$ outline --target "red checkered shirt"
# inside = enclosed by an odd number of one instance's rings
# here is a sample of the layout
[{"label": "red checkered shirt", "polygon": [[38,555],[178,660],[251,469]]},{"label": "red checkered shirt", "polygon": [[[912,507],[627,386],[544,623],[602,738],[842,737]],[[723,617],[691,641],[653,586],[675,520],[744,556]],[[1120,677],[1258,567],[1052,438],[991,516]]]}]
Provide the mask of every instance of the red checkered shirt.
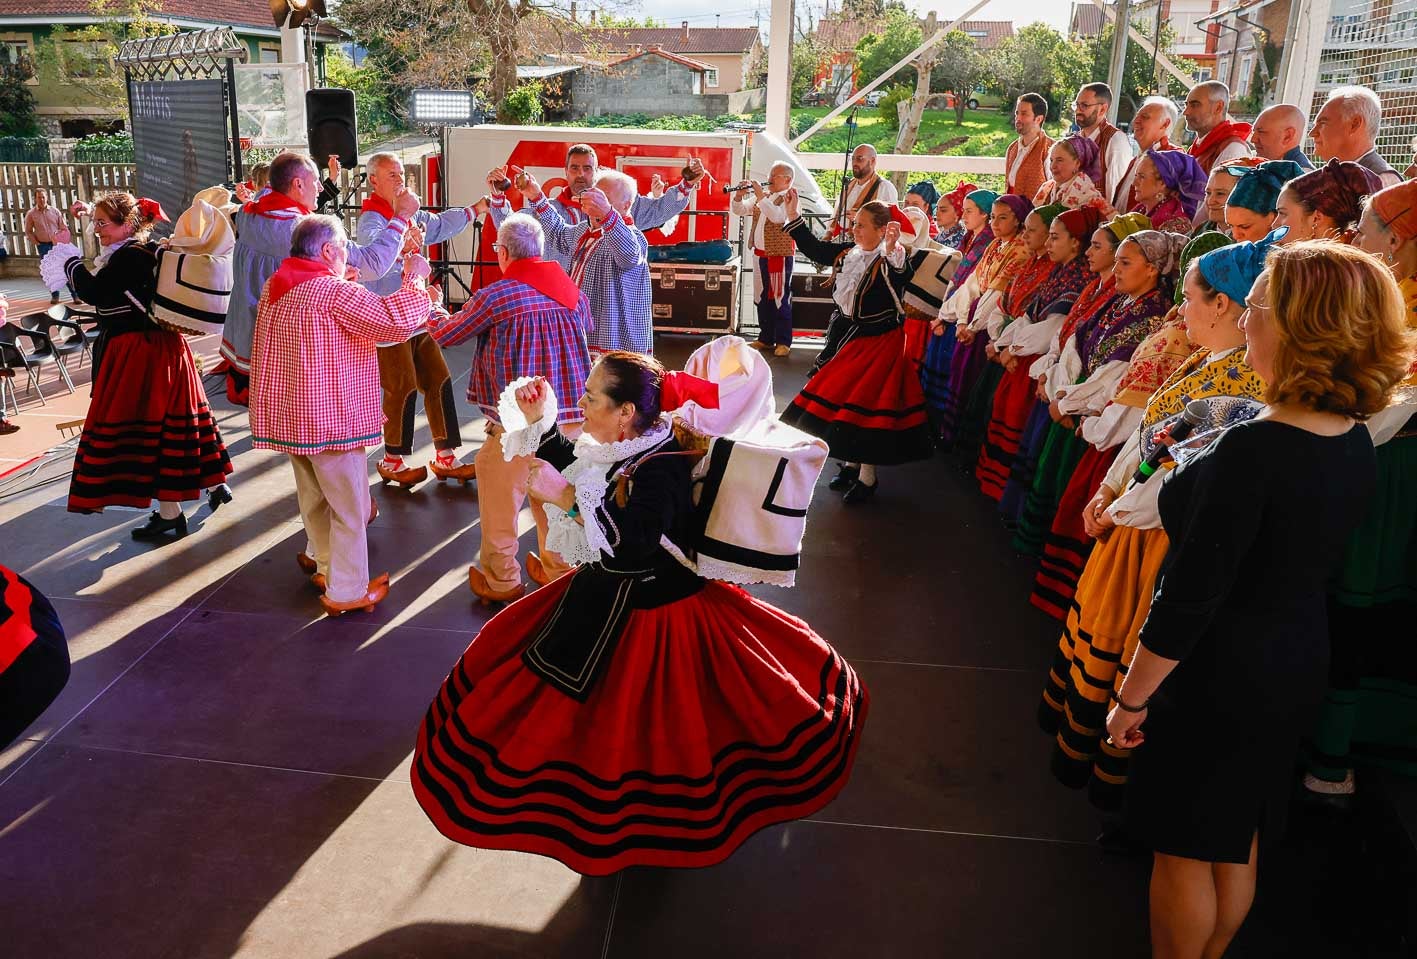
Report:
[{"label": "red checkered shirt", "polygon": [[590,363],[586,337],[592,323],[588,299],[581,292],[574,312],[522,282],[505,278],[478,291],[455,315],[435,314],[429,332],[441,346],[456,345],[473,336],[479,337],[478,349],[469,380],[468,399],[478,404],[488,421],[501,425],[497,410],[498,399],[508,384],[519,377],[541,375],[549,380],[559,401],[558,423],[582,422],[583,415],[577,404],[589,375]]},{"label": "red checkered shirt", "polygon": [[253,447],[300,455],[352,450],[382,442],[383,417],[376,342],[402,342],[424,329],[431,309],[427,292],[407,282],[395,293],[383,298],[356,283],[325,275],[299,284],[271,304],[269,281],[259,300],[253,341],[250,392],[250,420]]}]

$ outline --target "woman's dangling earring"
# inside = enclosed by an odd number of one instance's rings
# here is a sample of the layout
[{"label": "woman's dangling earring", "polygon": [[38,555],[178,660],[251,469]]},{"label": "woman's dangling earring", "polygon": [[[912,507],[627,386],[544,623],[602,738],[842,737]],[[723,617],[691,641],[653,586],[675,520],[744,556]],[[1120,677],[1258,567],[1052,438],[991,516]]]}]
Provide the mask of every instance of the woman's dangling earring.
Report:
[{"label": "woman's dangling earring", "polygon": [[619,441],[623,442],[626,438],[626,432],[625,428],[622,423],[619,430]]}]

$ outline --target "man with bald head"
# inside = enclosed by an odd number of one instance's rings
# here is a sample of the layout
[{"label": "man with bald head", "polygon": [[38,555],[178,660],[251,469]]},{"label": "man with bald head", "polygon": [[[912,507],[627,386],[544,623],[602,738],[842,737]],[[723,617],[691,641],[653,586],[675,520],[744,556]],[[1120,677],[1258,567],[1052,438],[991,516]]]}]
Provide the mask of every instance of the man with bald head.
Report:
[{"label": "man with bald head", "polygon": [[1208,81],[1195,85],[1187,96],[1184,112],[1187,126],[1196,136],[1188,151],[1208,174],[1216,167],[1222,167],[1251,154],[1247,141],[1251,132],[1250,124],[1236,121],[1227,113],[1230,94],[1228,87],[1220,81]]},{"label": "man with bald head", "polygon": [[1129,212],[1137,202],[1133,189],[1137,170],[1141,160],[1149,149],[1164,151],[1182,149],[1170,142],[1169,135],[1180,115],[1175,105],[1168,97],[1152,96],[1146,99],[1133,117],[1130,131],[1140,150],[1139,154],[1129,163],[1113,194],[1108,198],[1112,206],[1120,213]]},{"label": "man with bald head", "polygon": [[866,203],[877,199],[891,205],[898,201],[898,192],[892,183],[882,178],[876,171],[877,150],[869,144],[862,144],[853,151],[851,158],[852,178],[845,183],[838,201],[829,236],[833,238],[850,231],[856,212]]},{"label": "man with bald head", "polygon": [[1307,124],[1305,115],[1297,106],[1290,104],[1277,104],[1262,111],[1256,119],[1251,134],[1250,141],[1257,155],[1267,160],[1290,160],[1300,165],[1307,172],[1316,168],[1304,153],[1301,147]]},{"label": "man with bald head", "polygon": [[1378,154],[1375,144],[1381,121],[1381,101],[1371,89],[1359,86],[1342,86],[1331,91],[1325,104],[1316,117],[1310,133],[1314,140],[1316,155],[1325,162],[1330,159],[1355,162],[1367,168],[1380,178],[1384,187],[1395,185],[1402,180],[1400,173]]}]

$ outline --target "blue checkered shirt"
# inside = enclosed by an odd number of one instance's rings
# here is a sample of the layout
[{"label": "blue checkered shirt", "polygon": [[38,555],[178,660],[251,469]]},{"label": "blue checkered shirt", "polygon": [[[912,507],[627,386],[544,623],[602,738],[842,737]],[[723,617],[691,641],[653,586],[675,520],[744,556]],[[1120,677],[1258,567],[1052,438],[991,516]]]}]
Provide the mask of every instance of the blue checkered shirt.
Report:
[{"label": "blue checkered shirt", "polygon": [[561,423],[581,422],[584,416],[576,404],[583,391],[591,369],[585,336],[591,325],[591,311],[583,292],[575,310],[570,310],[521,281],[504,279],[478,290],[457,314],[436,311],[428,331],[441,346],[452,346],[477,336],[477,351],[469,379],[468,400],[478,404],[488,421],[499,424],[498,400],[509,383],[522,376],[545,375],[555,391],[560,408],[557,419]]},{"label": "blue checkered shirt", "polygon": [[[591,348],[598,351],[626,350],[648,354],[652,352],[651,286],[647,258],[648,243],[642,232],[613,211],[602,222],[603,237],[588,253],[581,251],[586,260],[580,286],[589,301],[594,327],[588,339]],[[531,209],[546,231],[546,249],[574,258],[581,239],[591,228],[588,220],[583,219],[574,226],[565,223],[558,211],[544,198]]]}]

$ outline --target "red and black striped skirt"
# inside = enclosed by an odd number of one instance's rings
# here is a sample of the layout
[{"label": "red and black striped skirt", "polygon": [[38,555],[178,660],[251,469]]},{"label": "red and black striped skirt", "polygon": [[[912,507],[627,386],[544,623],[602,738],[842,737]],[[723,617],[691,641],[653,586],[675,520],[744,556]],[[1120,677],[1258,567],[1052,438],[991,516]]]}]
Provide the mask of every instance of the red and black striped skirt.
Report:
[{"label": "red and black striped skirt", "polygon": [[1059,502],[1057,512],[1044,542],[1043,552],[1030,599],[1032,605],[1063,621],[1072,602],[1078,581],[1096,541],[1087,534],[1082,518],[1083,511],[1094,496],[1121,447],[1117,445],[1102,451],[1089,445],[1079,461]]},{"label": "red and black striped skirt", "polygon": [[233,470],[184,336],[170,331],[156,330],[115,335],[106,343],[76,455],[68,502],[69,512],[98,512],[109,506],[148,507],[153,500],[175,502],[198,499],[204,489],[222,483]]},{"label": "red and black striped skirt", "polygon": [[1019,448],[1025,423],[1036,401],[1036,382],[1028,375],[1031,358],[1020,359],[1012,372],[1005,372],[994,394],[992,411],[984,443],[977,461],[975,472],[981,491],[997,502],[1002,498]]},{"label": "red and black striped skirt", "polygon": [[868,707],[868,695],[850,666],[803,622],[729,585],[712,581],[696,594],[661,607],[632,610],[610,661],[583,703],[547,684],[524,665],[520,655],[568,588],[569,575],[509,606],[485,625],[449,676],[421,725],[412,765],[412,788],[426,815],[445,836],[469,846],[530,852],[555,858],[584,875],[604,875],[632,866],[702,867],[723,861],[753,833],[769,825],[810,815],[829,803],[848,781]]},{"label": "red and black striped skirt", "polygon": [[905,354],[905,334],[898,324],[878,333],[855,331],[818,373],[811,377],[781,416],[783,422],[826,440],[833,457],[850,462],[878,465],[892,465],[929,458],[933,452],[925,411],[925,398],[917,370]]}]

